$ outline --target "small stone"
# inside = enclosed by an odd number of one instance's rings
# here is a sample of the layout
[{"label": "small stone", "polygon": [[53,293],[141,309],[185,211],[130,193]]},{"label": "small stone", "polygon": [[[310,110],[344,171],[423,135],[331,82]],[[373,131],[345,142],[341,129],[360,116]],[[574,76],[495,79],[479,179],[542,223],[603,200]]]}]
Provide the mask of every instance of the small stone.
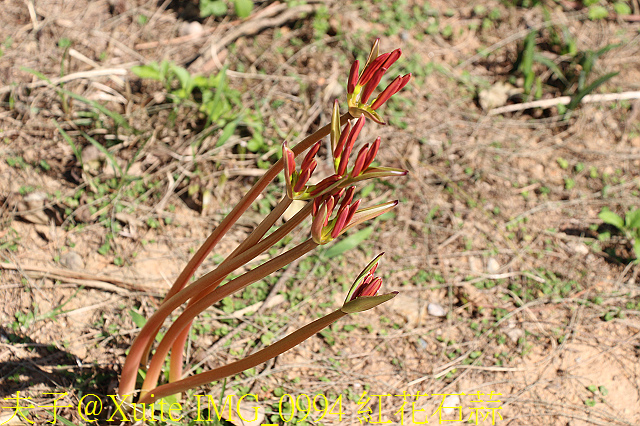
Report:
[{"label": "small stone", "polygon": [[632,138],[631,137],[630,142],[631,146],[632,146],[636,148],[640,148],[640,136],[636,136]]},{"label": "small stone", "polygon": [[444,399],[442,406],[442,413],[448,416],[452,416],[455,412],[459,412],[459,408],[461,404],[460,396],[456,395],[447,395]]},{"label": "small stone", "polygon": [[470,256],[468,259],[469,267],[472,273],[481,273],[483,269],[483,265],[481,259],[478,259],[480,258],[474,256]]},{"label": "small stone", "polygon": [[446,316],[446,312],[445,310],[440,304],[436,303],[429,303],[427,307],[427,311],[429,315],[436,317],[442,317]]},{"label": "small stone", "polygon": [[74,251],[69,251],[60,257],[60,263],[67,268],[77,270],[84,269],[85,267],[84,261],[80,255]]},{"label": "small stone", "polygon": [[490,274],[496,274],[498,273],[500,269],[500,265],[496,259],[492,257],[488,259],[487,266],[487,272]]},{"label": "small stone", "polygon": [[29,209],[38,209],[44,207],[44,202],[47,198],[47,194],[43,192],[37,191],[39,192],[33,192],[28,194],[23,198]]},{"label": "small stone", "polygon": [[586,256],[590,251],[588,247],[583,243],[579,242],[569,242],[567,246],[577,254],[584,255]]},{"label": "small stone", "polygon": [[84,164],[94,161],[100,162],[102,160],[106,157],[96,146],[92,145],[88,145],[83,148],[81,155],[81,159]]},{"label": "small stone", "polygon": [[181,36],[193,35],[202,33],[203,31],[203,25],[196,21],[191,21],[193,22],[185,22],[180,25],[179,32]]},{"label": "small stone", "polygon": [[520,338],[524,335],[524,331],[518,328],[514,328],[509,330],[505,333],[507,336],[512,342],[517,344]]},{"label": "small stone", "polygon": [[509,98],[520,91],[510,84],[502,82],[498,82],[489,88],[490,89],[481,90],[479,94],[479,102],[481,106],[485,111],[506,105]]}]

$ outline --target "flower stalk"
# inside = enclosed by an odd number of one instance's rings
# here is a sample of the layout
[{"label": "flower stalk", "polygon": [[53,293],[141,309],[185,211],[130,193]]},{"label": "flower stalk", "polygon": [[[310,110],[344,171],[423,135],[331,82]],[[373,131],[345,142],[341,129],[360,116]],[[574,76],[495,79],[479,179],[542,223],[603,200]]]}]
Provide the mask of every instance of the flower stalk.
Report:
[{"label": "flower stalk", "polygon": [[[243,359],[207,372],[183,379],[183,354],[191,326],[196,317],[210,306],[277,271],[320,245],[329,243],[353,227],[387,212],[397,205],[397,200],[361,209],[361,200],[357,198],[355,184],[364,180],[407,175],[405,170],[373,165],[381,144],[381,137],[365,144],[353,156],[355,143],[368,118],[380,124],[385,124],[376,110],[408,83],[411,75],[399,76],[370,103],[370,99],[387,70],[401,55],[400,49],[378,55],[377,39],[361,73],[358,60],[352,64],[347,83],[348,112],[341,115],[338,100],[334,104],[330,122],[290,149],[286,141],[282,145],[282,156],[255,184],[215,229],[191,259],[176,280],[157,310],[149,319],[132,343],[123,368],[118,392],[121,397],[132,401],[139,365],[148,366],[138,402],[145,403],[241,372],[274,357],[295,346],[345,315],[369,309],[394,297],[395,293],[376,295],[382,284],[382,279],[373,276],[379,257],[359,276],[341,308],[309,324],[270,346]],[[247,238],[216,268],[189,284],[191,277],[223,237],[281,171],[284,171],[285,196]],[[309,215],[312,219],[307,240],[220,286],[229,275],[267,251],[302,224]],[[321,139],[330,136],[331,148],[330,154],[335,174],[312,184],[321,152]],[[168,317],[186,303],[185,308],[168,329],[150,358],[155,339]],[[275,226],[293,200],[304,200],[308,203],[288,221]],[[157,386],[164,362],[171,352],[169,383]],[[298,170],[294,159],[307,151]]]}]

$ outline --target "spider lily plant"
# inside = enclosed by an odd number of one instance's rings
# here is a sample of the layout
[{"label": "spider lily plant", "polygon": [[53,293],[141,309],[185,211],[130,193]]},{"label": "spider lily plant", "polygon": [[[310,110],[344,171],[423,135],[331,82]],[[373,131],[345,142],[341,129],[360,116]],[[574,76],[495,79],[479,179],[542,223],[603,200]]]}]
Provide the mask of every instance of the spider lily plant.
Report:
[{"label": "spider lily plant", "polygon": [[[313,322],[270,346],[243,359],[204,373],[183,377],[183,353],[192,322],[208,307],[277,271],[320,245],[328,244],[350,229],[393,209],[397,201],[361,208],[361,200],[356,198],[356,183],[367,179],[403,176],[408,172],[402,169],[372,166],[382,143],[380,137],[363,145],[355,156],[351,155],[358,137],[368,118],[377,123],[385,124],[376,110],[407,84],[411,75],[399,76],[369,104],[369,99],[386,71],[401,55],[400,49],[379,56],[377,39],[362,72],[358,74],[358,60],[351,68],[347,86],[348,112],[341,115],[338,100],[334,102],[330,123],[308,136],[291,149],[286,141],[282,144],[283,157],[262,176],[218,226],[190,260],[167,294],[157,310],[149,319],[132,343],[122,371],[118,392],[121,398],[132,402],[135,392],[140,389],[139,402],[146,403],[239,373],[268,360],[295,346],[345,315],[369,309],[394,297],[395,293],[376,295],[382,283],[381,279],[373,276],[381,256],[370,263],[356,280],[342,307],[330,314]],[[282,170],[285,178],[284,197],[243,242],[216,268],[188,285],[191,277],[220,240]],[[231,273],[267,251],[310,218],[311,226],[303,231],[310,235],[305,241],[220,286]],[[317,156],[321,147],[321,139],[330,136],[331,147],[330,160],[334,167],[333,174],[315,183],[313,175],[318,163]],[[293,200],[304,200],[308,203],[289,220],[265,237]],[[154,342],[166,319],[182,306],[182,312],[169,326],[151,356]],[[158,386],[158,381],[166,359],[170,353],[169,382]],[[147,369],[141,389],[135,387],[140,366]],[[295,158],[307,151],[298,170]]]}]

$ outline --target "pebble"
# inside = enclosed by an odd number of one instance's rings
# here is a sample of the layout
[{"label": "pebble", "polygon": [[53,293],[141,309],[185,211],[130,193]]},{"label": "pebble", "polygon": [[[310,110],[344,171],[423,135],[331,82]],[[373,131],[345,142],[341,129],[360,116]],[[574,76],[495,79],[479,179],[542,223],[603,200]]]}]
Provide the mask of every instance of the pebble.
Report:
[{"label": "pebble", "polygon": [[478,257],[470,256],[468,259],[469,267],[472,273],[481,273],[483,268],[482,261]]},{"label": "pebble", "polygon": [[576,253],[582,255],[588,255],[590,252],[589,248],[583,243],[581,242],[570,242],[566,245]]},{"label": "pebble", "polygon": [[193,35],[202,33],[204,30],[203,25],[196,21],[190,22],[184,22],[180,25],[179,30],[180,35],[183,36]]},{"label": "pebble", "polygon": [[498,262],[495,258],[492,257],[488,259],[487,266],[487,272],[490,274],[494,274],[498,273],[500,268],[500,264]]},{"label": "pebble", "polygon": [[60,263],[67,268],[77,270],[84,269],[85,265],[83,259],[79,254],[74,251],[69,251],[60,257]]},{"label": "pebble", "polygon": [[445,415],[450,416],[457,412],[459,412],[459,408],[456,408],[461,406],[461,401],[459,395],[447,395],[444,399],[442,406],[442,413]]},{"label": "pebble", "polygon": [[524,337],[524,332],[523,330],[518,328],[514,328],[514,329],[509,330],[505,333],[507,336],[512,342],[517,344],[519,340],[523,335]]},{"label": "pebble", "polygon": [[436,317],[442,317],[446,316],[446,312],[445,310],[440,304],[436,303],[429,303],[427,307],[427,311],[429,315]]}]

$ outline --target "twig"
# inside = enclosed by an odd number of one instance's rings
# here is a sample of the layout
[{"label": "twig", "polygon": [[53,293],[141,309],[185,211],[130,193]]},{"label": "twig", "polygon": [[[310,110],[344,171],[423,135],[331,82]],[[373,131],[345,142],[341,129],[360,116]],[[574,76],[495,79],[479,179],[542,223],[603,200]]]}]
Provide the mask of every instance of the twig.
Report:
[{"label": "twig", "polygon": [[[559,104],[566,105],[570,103],[573,97],[569,96],[563,96],[557,98],[528,102],[519,104],[509,105],[503,107],[495,108],[489,111],[488,115],[495,115],[504,113],[524,110],[532,108],[547,108],[555,106]],[[640,99],[640,91],[631,91],[631,92],[600,94],[587,95],[582,99],[582,103],[602,102],[635,99]]]},{"label": "twig", "polygon": [[[36,81],[25,86],[30,89],[49,85],[50,84],[56,85],[61,83],[65,83],[73,80],[87,78],[87,79],[99,77],[119,75],[126,75],[127,70],[123,68],[109,68],[105,69],[101,69],[81,72],[71,74],[58,78],[54,78],[49,81],[41,80]],[[11,92],[15,86],[11,85],[0,88],[0,95]]]},{"label": "twig", "polygon": [[120,294],[130,294],[130,291],[141,291],[159,294],[158,289],[154,286],[128,281],[114,277],[103,275],[97,275],[83,272],[66,270],[59,268],[33,266],[27,265],[25,266],[12,263],[0,263],[0,269],[19,271],[32,278],[47,278],[64,280],[68,282],[114,292]]}]

